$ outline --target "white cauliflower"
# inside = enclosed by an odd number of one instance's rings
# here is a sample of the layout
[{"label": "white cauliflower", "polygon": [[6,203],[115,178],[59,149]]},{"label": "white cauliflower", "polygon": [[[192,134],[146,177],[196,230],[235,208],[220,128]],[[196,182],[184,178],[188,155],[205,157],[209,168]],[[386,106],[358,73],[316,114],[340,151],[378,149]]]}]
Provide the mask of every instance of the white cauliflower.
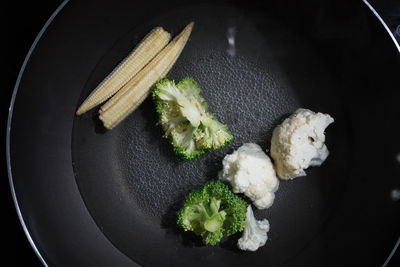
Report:
[{"label": "white cauliflower", "polygon": [[256,251],[257,249],[265,244],[268,238],[267,233],[269,231],[270,227],[268,220],[265,219],[261,220],[256,220],[251,207],[250,204],[247,209],[246,216],[246,225],[243,233],[241,238],[239,239],[237,244],[239,249],[244,250],[252,251]]},{"label": "white cauliflower", "polygon": [[322,164],[328,156],[329,152],[325,144],[325,137],[324,132],[327,126],[335,120],[327,114],[317,113],[307,109],[298,109],[293,115],[286,119],[278,126],[274,129],[271,144],[271,156],[274,160],[277,174],[282,179],[292,179],[297,177],[306,175],[304,170],[310,166],[318,166]]},{"label": "white cauliflower", "polygon": [[223,161],[223,169],[219,174],[219,179],[221,180],[230,182],[232,188],[235,193],[243,193],[252,200],[254,205],[259,209],[264,209],[270,207],[273,203],[275,196],[274,192],[278,189],[279,183],[274,170],[273,165],[269,157],[262,151],[261,147],[256,144],[251,143],[247,143],[242,145],[239,149],[230,155],[226,155]]}]

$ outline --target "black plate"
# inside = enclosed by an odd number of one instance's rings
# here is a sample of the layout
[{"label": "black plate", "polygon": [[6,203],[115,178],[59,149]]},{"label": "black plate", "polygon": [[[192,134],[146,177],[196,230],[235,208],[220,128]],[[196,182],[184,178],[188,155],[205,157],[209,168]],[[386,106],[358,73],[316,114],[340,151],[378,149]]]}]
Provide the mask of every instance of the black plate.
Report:
[{"label": "black plate", "polygon": [[[126,1],[79,1],[68,3],[47,28],[31,55],[17,88],[10,131],[10,170],[23,220],[40,254],[47,263],[54,265],[100,265],[191,266],[297,265],[322,266],[356,264],[383,264],[400,234],[399,204],[390,198],[391,191],[399,186],[399,166],[395,157],[400,150],[398,125],[393,125],[399,113],[393,109],[400,94],[395,83],[399,70],[398,52],[386,32],[366,6],[348,3],[344,6],[327,2],[300,4],[279,1],[262,4],[244,4],[231,2],[182,4],[170,2],[159,5]],[[180,231],[175,224],[175,213],[186,194],[208,180],[217,178],[223,156],[246,142],[255,142],[268,149],[273,128],[298,107],[329,113],[335,118],[335,123],[327,129],[327,144],[331,154],[322,167],[309,169],[307,177],[281,183],[274,204],[269,210],[255,211],[258,218],[269,218],[271,229],[267,245],[253,253],[239,251],[236,247],[237,236],[230,237],[216,247],[203,246],[196,236]],[[77,107],[89,93],[151,28],[160,25],[175,35],[189,21],[195,21],[196,25],[188,44],[168,77],[177,80],[189,75],[199,82],[210,107],[224,123],[228,124],[235,138],[234,142],[224,149],[209,153],[193,161],[184,161],[174,154],[168,141],[163,139],[152,101],[148,99],[130,116],[112,131],[105,131],[98,120],[96,108],[80,117],[73,116]]]}]

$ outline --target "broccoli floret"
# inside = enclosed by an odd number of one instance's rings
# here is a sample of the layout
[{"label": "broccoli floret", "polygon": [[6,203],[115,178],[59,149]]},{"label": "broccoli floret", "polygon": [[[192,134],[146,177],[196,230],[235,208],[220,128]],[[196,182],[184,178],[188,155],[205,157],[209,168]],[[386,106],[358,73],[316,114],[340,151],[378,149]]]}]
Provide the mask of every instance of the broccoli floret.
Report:
[{"label": "broccoli floret", "polygon": [[210,149],[214,150],[222,148],[231,142],[233,139],[232,135],[230,134],[226,125],[221,123],[214,118],[211,114],[210,116],[202,120],[202,125],[199,126],[200,130],[196,132],[196,145],[202,149]]},{"label": "broccoli floret", "polygon": [[182,207],[178,212],[177,224],[186,231],[192,231],[203,238],[203,243],[214,245],[218,243],[224,236],[228,236],[243,230],[245,226],[245,222],[247,205],[246,201],[232,192],[228,186],[222,182],[217,180],[212,180],[188,195]]},{"label": "broccoli floret", "polygon": [[164,137],[170,138],[175,151],[186,159],[193,159],[200,155],[204,154],[206,150],[214,150],[222,148],[233,140],[232,136],[229,132],[227,126],[219,122],[213,114],[209,113],[207,103],[201,95],[201,90],[198,84],[191,78],[187,77],[176,83],[167,79],[163,79],[156,84],[152,94],[154,100],[156,105],[156,110],[159,115],[159,122],[162,126],[165,132]]}]

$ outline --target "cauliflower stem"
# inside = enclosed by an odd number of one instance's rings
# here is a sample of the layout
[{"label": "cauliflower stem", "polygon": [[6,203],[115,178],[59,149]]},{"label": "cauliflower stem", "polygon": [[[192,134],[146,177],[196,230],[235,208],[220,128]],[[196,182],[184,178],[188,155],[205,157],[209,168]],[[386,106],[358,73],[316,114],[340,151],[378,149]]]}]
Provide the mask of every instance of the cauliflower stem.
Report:
[{"label": "cauliflower stem", "polygon": [[252,251],[256,251],[259,247],[264,246],[268,238],[267,233],[270,227],[268,220],[265,219],[261,220],[256,220],[254,214],[250,205],[249,205],[247,209],[246,216],[246,226],[243,233],[241,238],[239,239],[237,244],[239,249],[244,250]]}]

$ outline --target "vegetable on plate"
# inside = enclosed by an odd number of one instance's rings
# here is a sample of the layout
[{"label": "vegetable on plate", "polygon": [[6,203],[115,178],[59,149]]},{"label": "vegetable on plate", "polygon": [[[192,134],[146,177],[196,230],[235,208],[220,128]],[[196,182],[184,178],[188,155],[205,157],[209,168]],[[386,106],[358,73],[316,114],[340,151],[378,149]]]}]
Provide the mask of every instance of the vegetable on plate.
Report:
[{"label": "vegetable on plate", "polygon": [[190,36],[194,23],[192,22],[186,26],[180,34],[179,34],[165,47],[139,72],[116,94],[101,107],[99,117],[103,124],[107,129],[112,129],[140,105],[148,95],[152,86],[167,74],[177,60]]},{"label": "vegetable on plate", "polygon": [[215,116],[208,111],[207,103],[201,95],[201,90],[198,84],[192,78],[186,77],[176,84],[175,82],[167,79],[163,79],[156,84],[152,94],[156,105],[156,109],[159,116],[159,121],[165,132],[164,136],[170,139],[175,151],[186,159],[193,159],[205,153],[206,150],[216,150],[222,148],[234,139],[228,130],[228,127],[217,120]]},{"label": "vegetable on plate", "polygon": [[148,63],[153,58],[167,45],[171,38],[171,35],[161,27],[156,27],[149,33],[146,36],[124,60],[97,86],[79,107],[75,114],[80,115],[100,104],[106,100],[118,91]]},{"label": "vegetable on plate", "polygon": [[246,225],[241,238],[238,241],[237,245],[239,249],[243,250],[252,251],[256,251],[260,247],[265,245],[268,238],[267,234],[270,228],[269,220],[265,219],[261,220],[257,220],[254,215],[251,205],[247,206],[246,219]]},{"label": "vegetable on plate", "polygon": [[317,113],[307,109],[300,108],[293,114],[274,129],[271,141],[271,156],[274,160],[276,172],[279,177],[284,180],[293,179],[297,177],[306,176],[305,169],[311,166],[319,166],[325,161],[329,154],[329,151],[325,143],[325,130],[334,120],[330,115],[318,112]]},{"label": "vegetable on plate", "polygon": [[276,175],[272,161],[267,154],[266,155],[259,145],[252,143],[245,143],[231,154],[226,155],[222,162],[223,168],[219,174],[219,179],[223,181],[229,182],[232,187],[234,193],[242,193],[248,197],[258,209],[264,209],[269,208],[273,204],[275,197],[275,193],[279,186],[279,181]]},{"label": "vegetable on plate", "polygon": [[217,180],[213,180],[203,185],[200,189],[195,190],[188,195],[182,207],[178,212],[177,224],[186,231],[192,231],[197,235],[201,236],[205,244],[216,245],[224,236],[228,236],[243,230],[245,226],[247,204],[245,200],[233,193],[227,185]]}]

